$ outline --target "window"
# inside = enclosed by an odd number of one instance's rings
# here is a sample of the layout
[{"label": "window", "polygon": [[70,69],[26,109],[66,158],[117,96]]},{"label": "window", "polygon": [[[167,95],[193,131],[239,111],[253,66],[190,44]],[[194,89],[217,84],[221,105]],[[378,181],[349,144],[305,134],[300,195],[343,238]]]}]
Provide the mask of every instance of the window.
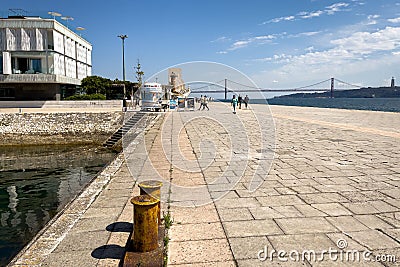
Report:
[{"label": "window", "polygon": [[32,59],[30,62],[30,69],[34,70],[35,73],[40,73],[42,72],[41,63],[41,59]]},{"label": "window", "polygon": [[3,74],[3,57],[0,56],[0,74]]},{"label": "window", "polygon": [[29,74],[42,73],[42,68],[41,59],[33,59],[21,57],[17,57],[12,59],[12,65],[13,73],[16,74]]}]

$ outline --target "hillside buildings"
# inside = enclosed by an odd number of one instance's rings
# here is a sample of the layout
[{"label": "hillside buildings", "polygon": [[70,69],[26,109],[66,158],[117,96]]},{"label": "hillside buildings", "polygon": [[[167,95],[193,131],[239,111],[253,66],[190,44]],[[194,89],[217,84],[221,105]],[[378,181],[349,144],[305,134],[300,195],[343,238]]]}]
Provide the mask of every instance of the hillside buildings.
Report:
[{"label": "hillside buildings", "polygon": [[37,17],[10,16],[9,18],[0,18],[0,100],[58,100],[70,91],[75,91],[76,87],[80,85],[82,79],[88,76],[91,76],[92,66],[91,58],[92,46],[89,42],[60,23],[53,19],[44,19]]}]

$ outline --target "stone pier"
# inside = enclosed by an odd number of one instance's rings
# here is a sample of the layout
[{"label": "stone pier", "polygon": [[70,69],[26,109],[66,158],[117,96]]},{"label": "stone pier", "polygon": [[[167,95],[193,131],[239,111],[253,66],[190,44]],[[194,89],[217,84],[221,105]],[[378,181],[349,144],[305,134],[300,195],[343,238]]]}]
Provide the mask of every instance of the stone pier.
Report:
[{"label": "stone pier", "polygon": [[[79,197],[53,223],[59,227],[46,229],[11,265],[14,266],[118,266],[122,258],[126,242],[132,227],[132,207],[129,201],[131,196],[140,194],[135,182],[150,179],[163,181],[162,196],[162,211],[170,212],[173,222],[168,232],[168,265],[173,266],[397,266],[400,259],[400,131],[400,114],[396,113],[278,106],[271,106],[271,113],[265,106],[251,105],[249,110],[242,109],[233,115],[228,104],[209,103],[210,111],[170,112],[162,116],[137,138],[124,144],[125,150],[91,186]],[[360,262],[340,257],[347,251],[361,252]],[[391,262],[392,256],[397,257],[397,262]],[[307,254],[303,261],[302,252]],[[331,256],[329,250],[336,250]]]}]

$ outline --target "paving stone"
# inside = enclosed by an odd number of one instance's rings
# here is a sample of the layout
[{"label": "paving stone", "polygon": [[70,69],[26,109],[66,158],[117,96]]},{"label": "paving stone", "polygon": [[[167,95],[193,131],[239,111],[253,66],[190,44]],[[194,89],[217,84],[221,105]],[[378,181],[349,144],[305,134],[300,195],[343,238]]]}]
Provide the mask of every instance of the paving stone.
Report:
[{"label": "paving stone", "polygon": [[234,261],[232,259],[231,261],[214,262],[200,263],[177,264],[168,264],[168,266],[183,267],[192,267],[190,266],[197,267],[206,267],[210,266],[223,267],[235,267],[236,265]]},{"label": "paving stone", "polygon": [[174,223],[185,224],[189,224],[187,223],[193,224],[207,222],[219,222],[219,218],[214,206],[214,204],[208,204],[208,205],[197,207],[187,207],[175,206],[171,206],[171,213],[172,219]]},{"label": "paving stone", "polygon": [[258,202],[256,198],[239,198],[237,199],[220,199],[215,202],[215,204],[218,209],[235,208],[257,207],[261,206],[259,202]]},{"label": "paving stone", "polygon": [[367,227],[352,216],[341,216],[337,217],[326,217],[327,220],[337,228],[340,230],[345,232],[350,231],[357,231],[368,230],[368,227]]},{"label": "paving stone", "polygon": [[274,219],[277,223],[286,234],[299,234],[316,233],[337,232],[338,230],[332,225],[323,217],[313,217],[311,218],[288,218]]},{"label": "paving stone", "polygon": [[285,217],[304,217],[302,213],[299,211],[293,206],[276,206],[272,208],[277,211],[277,212],[281,214]]},{"label": "paving stone", "polygon": [[260,202],[262,206],[267,206],[271,207],[276,206],[295,205],[305,204],[304,203],[298,196],[294,195],[282,195],[278,196],[273,196],[257,197],[256,199]]},{"label": "paving stone", "polygon": [[299,194],[299,197],[304,200],[307,204],[315,204],[324,203],[347,202],[348,200],[344,197],[337,193],[315,193],[313,194]]},{"label": "paving stone", "polygon": [[379,213],[379,209],[378,211],[374,206],[369,203],[342,203],[343,207],[344,206],[353,213],[356,214],[374,214]]},{"label": "paving stone", "polygon": [[394,212],[399,211],[399,208],[393,206],[381,200],[378,200],[374,201],[367,202],[380,212],[382,213],[389,212]]},{"label": "paving stone", "polygon": [[283,261],[276,260],[270,261],[271,260],[261,261],[257,259],[249,259],[247,260],[238,260],[237,262],[239,267],[256,267],[269,266],[273,267],[274,266],[293,267],[306,266],[310,266],[304,262]]},{"label": "paving stone", "polygon": [[366,230],[368,231],[353,232],[349,232],[349,235],[358,242],[371,250],[384,249],[399,248],[400,244],[395,241],[386,235],[376,230]]},{"label": "paving stone", "polygon": [[169,243],[168,258],[170,264],[206,263],[230,261],[234,259],[233,258],[229,246],[227,239],[215,239],[213,240],[200,240],[196,241],[174,242]]},{"label": "paving stone", "polygon": [[322,204],[312,204],[311,206],[331,216],[332,216],[351,215],[352,213],[338,203],[326,203]]},{"label": "paving stone", "polygon": [[382,229],[393,228],[393,226],[385,222],[385,221],[374,215],[355,215],[354,217],[359,221],[371,229]]},{"label": "paving stone", "polygon": [[260,220],[278,218],[284,218],[285,216],[274,209],[270,207],[259,207],[257,208],[249,208],[249,210],[252,215],[256,220]]},{"label": "paving stone", "polygon": [[229,221],[235,221],[248,220],[252,220],[253,218],[248,208],[236,208],[232,209],[219,209],[218,212],[222,222]]},{"label": "paving stone", "polygon": [[267,246],[272,247],[268,240],[266,236],[255,236],[253,237],[252,237],[229,238],[229,240],[230,246],[233,252],[234,257],[236,260],[241,259],[257,259],[258,257],[258,252],[264,248],[264,246]]},{"label": "paving stone", "polygon": [[169,230],[169,234],[171,241],[190,241],[208,239],[218,239],[225,238],[224,232],[220,222],[215,222],[211,223],[207,223],[187,224],[178,224],[174,223]]},{"label": "paving stone", "polygon": [[296,209],[300,211],[305,217],[313,217],[322,216],[326,216],[328,215],[322,212],[323,211],[318,210],[310,205],[306,205],[307,204],[303,205],[295,205]]},{"label": "paving stone", "polygon": [[268,237],[273,247],[277,251],[282,250],[288,253],[293,250],[300,253],[300,256],[303,251],[314,251],[317,255],[321,254],[323,250],[329,250],[329,248],[336,248],[336,244],[324,234],[298,234],[294,235],[277,235]]},{"label": "paving stone", "polygon": [[224,222],[223,225],[224,228],[228,237],[228,238],[233,237],[243,237],[256,236],[276,234],[281,234],[282,232],[275,222],[269,218],[264,220],[239,221],[229,222]]}]

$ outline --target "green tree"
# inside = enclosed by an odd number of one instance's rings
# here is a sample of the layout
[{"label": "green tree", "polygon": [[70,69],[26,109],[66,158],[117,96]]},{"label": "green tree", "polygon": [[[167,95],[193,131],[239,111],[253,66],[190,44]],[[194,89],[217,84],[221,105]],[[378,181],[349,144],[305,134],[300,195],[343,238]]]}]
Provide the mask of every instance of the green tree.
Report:
[{"label": "green tree", "polygon": [[101,94],[105,95],[107,91],[107,89],[111,86],[112,82],[110,79],[105,78],[98,76],[89,76],[81,80],[81,85],[86,94]]}]

